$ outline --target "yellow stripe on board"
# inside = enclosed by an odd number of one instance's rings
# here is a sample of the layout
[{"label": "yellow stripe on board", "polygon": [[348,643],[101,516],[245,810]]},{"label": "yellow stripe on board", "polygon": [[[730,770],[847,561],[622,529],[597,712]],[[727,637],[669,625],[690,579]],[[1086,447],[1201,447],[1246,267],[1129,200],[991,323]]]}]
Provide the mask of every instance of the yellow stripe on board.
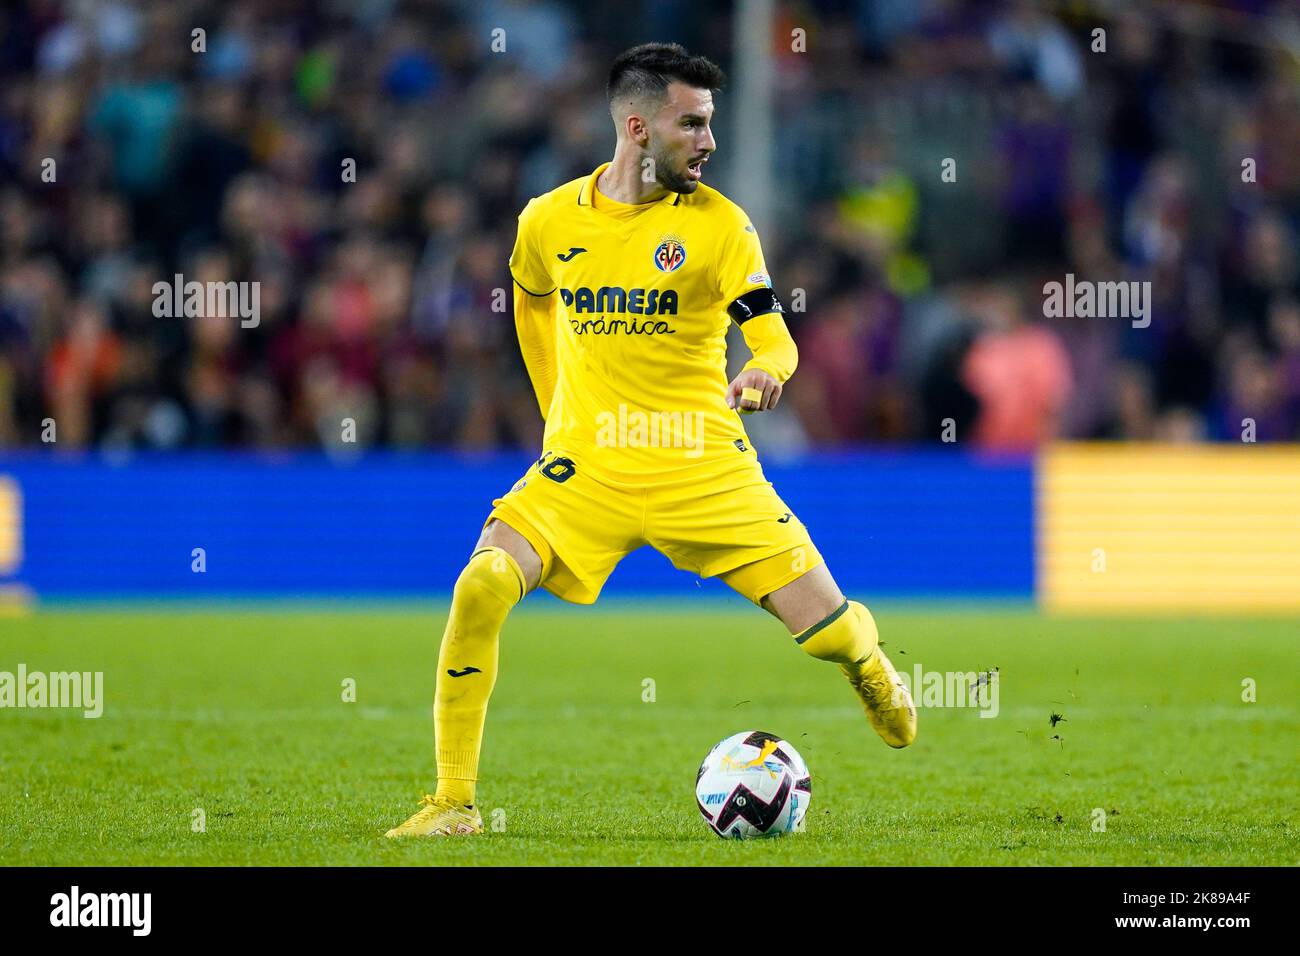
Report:
[{"label": "yellow stripe on board", "polygon": [[0,474],[0,575],[10,575],[16,573],[22,560],[22,501],[19,487],[15,480]]},{"label": "yellow stripe on board", "polygon": [[1039,605],[1048,611],[1291,612],[1300,610],[1300,445],[1169,446],[1161,445],[1060,444],[1040,453],[1037,470],[1037,590]]}]

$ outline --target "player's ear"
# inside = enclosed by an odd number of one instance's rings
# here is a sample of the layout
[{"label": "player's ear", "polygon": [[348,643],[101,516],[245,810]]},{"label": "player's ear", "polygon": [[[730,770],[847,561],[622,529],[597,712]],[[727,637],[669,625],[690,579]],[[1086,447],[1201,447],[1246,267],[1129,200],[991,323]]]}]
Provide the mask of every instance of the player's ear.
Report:
[{"label": "player's ear", "polygon": [[628,115],[625,125],[630,140],[639,146],[644,147],[648,145],[649,135],[648,124],[643,116],[634,112]]}]

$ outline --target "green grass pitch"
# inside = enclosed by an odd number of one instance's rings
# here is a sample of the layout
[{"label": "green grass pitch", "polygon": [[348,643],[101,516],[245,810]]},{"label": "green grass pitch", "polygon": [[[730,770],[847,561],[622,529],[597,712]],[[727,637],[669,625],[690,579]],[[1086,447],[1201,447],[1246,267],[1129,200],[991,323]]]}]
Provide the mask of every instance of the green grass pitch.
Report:
[{"label": "green grass pitch", "polygon": [[[257,606],[136,610],[122,606],[66,606],[0,622],[0,669],[104,671],[105,712],[97,721],[63,710],[0,710],[0,862],[9,865],[470,865],[474,864],[753,865],[1295,865],[1300,859],[1296,819],[1300,701],[1295,619],[1050,619],[1027,609],[883,604],[875,608],[882,635],[900,670],[1000,670],[999,716],[987,720],[974,709],[921,709],[919,741],[907,751],[893,752],[875,737],[837,669],[802,655],[775,620],[747,606],[679,600],[571,608],[535,600],[516,610],[504,629],[500,676],[489,714],[479,802],[491,832],[473,839],[389,842],[381,834],[410,814],[433,781],[431,699],[444,606]],[[728,843],[710,834],[692,798],[696,767],[711,744],[744,728],[769,730],[793,741],[811,765],[814,783],[807,832],[776,840]],[[1242,701],[1244,678],[1256,681],[1256,702]],[[342,701],[346,678],[356,680],[356,702]],[[207,819],[205,833],[191,828],[199,808]],[[1094,830],[1096,807],[1105,811],[1105,832]]]}]

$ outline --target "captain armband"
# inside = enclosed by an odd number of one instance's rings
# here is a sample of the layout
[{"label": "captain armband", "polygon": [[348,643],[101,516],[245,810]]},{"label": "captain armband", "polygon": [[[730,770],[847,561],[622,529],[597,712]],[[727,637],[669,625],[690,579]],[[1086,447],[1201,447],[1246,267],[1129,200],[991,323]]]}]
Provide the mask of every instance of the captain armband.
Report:
[{"label": "captain armband", "polygon": [[741,295],[728,306],[727,311],[730,317],[739,325],[757,316],[772,313],[783,313],[784,310],[775,292],[769,288],[759,288]]}]

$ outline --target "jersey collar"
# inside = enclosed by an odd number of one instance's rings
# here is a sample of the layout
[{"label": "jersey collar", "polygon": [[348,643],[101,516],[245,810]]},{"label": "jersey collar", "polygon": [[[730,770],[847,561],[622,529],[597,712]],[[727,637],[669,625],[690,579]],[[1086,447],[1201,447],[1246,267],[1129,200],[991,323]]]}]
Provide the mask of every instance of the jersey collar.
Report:
[{"label": "jersey collar", "polygon": [[[596,182],[598,178],[612,163],[606,162],[597,167],[593,173],[585,180],[578,195],[577,205],[592,208],[592,194],[596,187]],[[681,202],[682,194],[669,191],[659,202],[667,205],[676,206]]]}]

